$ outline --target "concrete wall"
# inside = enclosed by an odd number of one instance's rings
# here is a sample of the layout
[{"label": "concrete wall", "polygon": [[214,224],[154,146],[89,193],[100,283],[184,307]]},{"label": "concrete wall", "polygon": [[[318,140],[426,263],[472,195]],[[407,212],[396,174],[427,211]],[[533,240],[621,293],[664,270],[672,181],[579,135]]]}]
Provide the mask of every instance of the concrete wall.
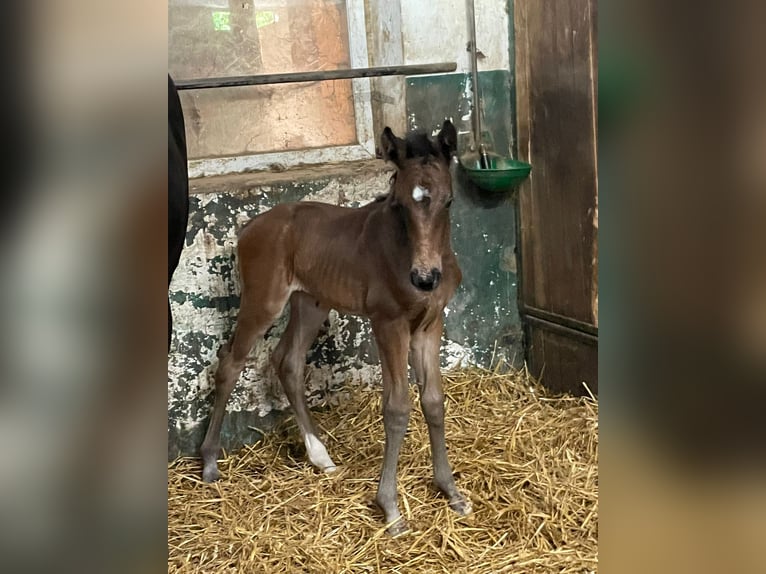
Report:
[{"label": "concrete wall", "polygon": [[[401,1],[405,64],[433,61],[436,56],[445,61],[456,61],[460,73],[470,73],[470,56],[466,48],[468,40],[468,28],[466,18],[466,0],[448,0],[435,2],[418,1]],[[509,69],[509,22],[508,3],[504,0],[475,0],[477,46],[485,56],[479,63],[481,70]]]},{"label": "concrete wall", "polygon": [[[232,332],[239,304],[235,241],[237,231],[248,219],[280,202],[310,199],[351,206],[362,204],[387,191],[391,169],[378,159],[342,165],[328,165],[268,174],[245,174],[193,180],[187,243],[170,290],[174,329],[168,372],[169,456],[196,453],[209,414],[217,348]],[[485,197],[464,180],[460,167],[452,165],[456,196],[452,211],[452,242],[464,274],[463,283],[447,309],[442,365],[447,369],[460,362],[487,365],[501,358],[520,363],[522,355],[521,332],[516,301],[515,208],[510,198]],[[435,132],[446,117],[451,117],[463,134],[470,132],[471,103],[466,44],[465,8],[463,2],[430,3],[402,1],[402,42],[406,63],[455,60],[460,64],[457,74],[406,78],[403,108],[408,126]],[[311,406],[330,405],[343,398],[343,387],[354,382],[379,385],[377,355],[367,322],[332,312],[328,326],[308,355],[307,390]],[[267,359],[286,323],[286,313],[256,346],[230,402],[222,437],[226,449],[253,442],[282,416],[288,405]],[[512,76],[509,69],[509,31],[506,1],[478,0],[478,46],[487,56],[481,67],[485,122],[496,150],[504,154],[513,148]]]}]

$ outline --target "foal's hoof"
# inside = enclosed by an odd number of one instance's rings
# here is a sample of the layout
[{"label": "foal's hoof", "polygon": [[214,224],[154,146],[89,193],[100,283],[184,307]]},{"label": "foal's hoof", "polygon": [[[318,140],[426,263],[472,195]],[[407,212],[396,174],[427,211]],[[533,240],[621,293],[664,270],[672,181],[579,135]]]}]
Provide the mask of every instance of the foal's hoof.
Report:
[{"label": "foal's hoof", "polygon": [[220,474],[217,466],[207,467],[207,466],[203,468],[202,478],[203,482],[209,483],[214,482],[220,479]]},{"label": "foal's hoof", "polygon": [[409,527],[407,523],[402,516],[398,519],[386,529],[386,533],[392,537],[396,537],[401,535],[409,531]]},{"label": "foal's hoof", "polygon": [[472,511],[472,505],[470,500],[461,495],[459,495],[450,500],[449,505],[451,509],[462,516],[469,515]]}]

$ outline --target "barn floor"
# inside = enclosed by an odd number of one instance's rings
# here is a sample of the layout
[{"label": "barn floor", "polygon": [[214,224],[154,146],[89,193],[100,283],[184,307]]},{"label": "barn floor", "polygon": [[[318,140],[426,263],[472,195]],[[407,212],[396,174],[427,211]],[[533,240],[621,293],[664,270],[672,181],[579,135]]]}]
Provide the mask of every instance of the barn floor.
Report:
[{"label": "barn floor", "polygon": [[589,398],[552,398],[522,373],[503,374],[470,368],[445,375],[447,398],[447,445],[459,488],[470,495],[475,512],[464,519],[454,514],[432,486],[427,429],[418,407],[414,408],[399,465],[400,506],[412,530],[394,539],[384,533],[382,514],[373,503],[382,456],[383,436],[379,390],[353,389],[349,401],[314,415],[327,434],[326,446],[340,469],[332,475],[320,475],[305,461],[302,443],[292,417],[258,444],[231,455],[219,463],[223,479],[215,484],[202,484],[198,459],[178,459],[168,467],[168,572],[212,574],[218,572],[267,573],[281,572],[338,573],[374,572],[427,573],[584,573],[597,571],[598,487],[598,405]]}]

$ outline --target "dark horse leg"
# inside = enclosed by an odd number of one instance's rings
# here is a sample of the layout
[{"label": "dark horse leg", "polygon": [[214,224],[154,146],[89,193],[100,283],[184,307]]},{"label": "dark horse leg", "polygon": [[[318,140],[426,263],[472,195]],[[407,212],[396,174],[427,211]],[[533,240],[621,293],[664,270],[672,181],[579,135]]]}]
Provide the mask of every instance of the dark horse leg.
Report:
[{"label": "dark horse leg", "polygon": [[[179,261],[184,242],[188,218],[189,201],[188,195],[187,149],[186,147],[184,118],[178,93],[172,78],[168,75],[168,287]],[[168,350],[170,346],[172,327],[172,316],[168,299]]]}]

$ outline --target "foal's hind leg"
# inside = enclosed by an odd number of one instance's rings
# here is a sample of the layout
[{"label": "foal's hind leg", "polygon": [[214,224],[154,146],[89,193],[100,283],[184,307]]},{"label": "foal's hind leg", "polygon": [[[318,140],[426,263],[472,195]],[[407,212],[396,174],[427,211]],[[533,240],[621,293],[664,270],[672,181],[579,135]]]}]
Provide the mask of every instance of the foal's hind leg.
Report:
[{"label": "foal's hind leg", "polygon": [[304,382],[304,371],[306,360],[306,354],[328,314],[328,309],[320,306],[316,300],[302,292],[295,292],[290,299],[291,308],[289,323],[272,358],[282,385],[292,406],[306,449],[309,460],[316,467],[325,472],[332,472],[337,468],[320,439],[306,400]]},{"label": "foal's hind leg", "polygon": [[213,409],[206,435],[200,450],[203,461],[203,481],[210,482],[219,479],[217,460],[220,450],[220,433],[227,403],[233,389],[244,367],[248,355],[258,338],[262,337],[281,312],[287,299],[289,291],[285,288],[281,296],[267,298],[262,301],[256,293],[243,300],[234,334],[230,343],[222,345],[218,353],[220,361],[215,376],[215,396]]}]

